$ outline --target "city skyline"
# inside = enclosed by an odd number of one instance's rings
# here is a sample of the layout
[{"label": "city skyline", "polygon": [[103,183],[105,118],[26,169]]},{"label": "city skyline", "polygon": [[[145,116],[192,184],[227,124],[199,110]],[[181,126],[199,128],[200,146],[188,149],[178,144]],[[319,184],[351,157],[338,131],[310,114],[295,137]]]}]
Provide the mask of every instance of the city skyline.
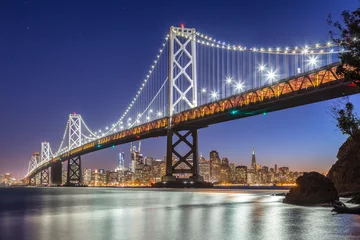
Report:
[{"label": "city skyline", "polygon": [[[89,125],[101,128],[115,120],[125,107],[136,88],[134,83],[139,84],[154,53],[151,46],[156,46],[168,27],[183,22],[188,26],[211,32],[217,36],[224,36],[236,43],[240,41],[246,45],[275,45],[286,42],[302,45],[314,41],[324,42],[329,39],[328,32],[330,28],[326,23],[327,14],[332,13],[336,20],[343,9],[354,9],[357,3],[339,2],[329,7],[326,1],[318,1],[309,10],[304,2],[294,2],[294,16],[302,15],[305,10],[308,14],[307,21],[300,23],[296,21],[296,17],[280,16],[273,17],[266,10],[267,3],[262,3],[261,7],[254,2],[236,12],[242,19],[227,18],[229,13],[235,14],[230,4],[216,14],[219,18],[213,19],[216,6],[210,5],[203,18],[206,22],[192,17],[197,11],[199,6],[195,6],[187,13],[174,17],[162,10],[159,17],[152,16],[132,4],[114,7],[104,6],[100,9],[90,4],[87,12],[68,13],[68,17],[60,23],[50,16],[54,13],[63,16],[62,3],[44,6],[40,11],[35,3],[13,4],[1,3],[0,25],[7,34],[0,40],[0,79],[5,83],[0,91],[0,106],[5,117],[1,119],[1,129],[3,143],[0,147],[0,170],[4,172],[12,172],[16,175],[25,175],[31,153],[40,150],[40,143],[45,140],[55,146],[59,144],[63,126],[70,112],[79,112],[89,120]],[[229,123],[218,124],[199,131],[199,152],[208,152],[216,148],[221,155],[241,164],[253,146],[258,149],[258,159],[264,159],[265,165],[271,162],[289,166],[295,169],[325,171],[335,162],[337,150],[347,137],[337,131],[332,119],[326,112],[330,108],[332,100],[306,106],[294,108],[239,120]],[[84,156],[83,166],[94,166],[102,164],[98,159],[103,159],[105,165],[110,165],[116,155],[114,151],[125,151],[129,145],[125,145]],[[144,140],[144,151],[153,156],[165,154],[166,138]],[[150,15],[153,21],[149,29],[144,30],[148,39],[144,45],[142,34],[134,30],[148,24],[147,19]],[[253,20],[251,27],[245,19],[252,18],[251,11],[260,11],[262,18]],[[359,112],[360,96],[353,96],[351,99]],[[290,6],[285,0],[276,10],[283,12]],[[23,14],[18,21],[14,18],[19,6]],[[82,86],[86,86],[85,93],[79,99],[78,94]],[[78,10],[82,9],[82,4],[67,4]],[[134,52],[128,51],[127,46],[138,49]],[[130,28],[125,22],[130,19],[133,23]],[[224,19],[221,25],[215,21],[220,18]],[[223,29],[231,20],[231,28]],[[97,96],[99,92],[106,92],[106,96]],[[269,18],[273,19],[274,23],[266,23]],[[262,26],[263,32],[254,31]],[[96,21],[92,18],[94,14],[99,17]],[[273,28],[271,24],[277,24],[277,28]],[[266,41],[261,36],[267,35]],[[83,17],[85,23],[78,19]],[[295,34],[292,29],[298,29]],[[73,88],[68,87],[71,82]]]}]

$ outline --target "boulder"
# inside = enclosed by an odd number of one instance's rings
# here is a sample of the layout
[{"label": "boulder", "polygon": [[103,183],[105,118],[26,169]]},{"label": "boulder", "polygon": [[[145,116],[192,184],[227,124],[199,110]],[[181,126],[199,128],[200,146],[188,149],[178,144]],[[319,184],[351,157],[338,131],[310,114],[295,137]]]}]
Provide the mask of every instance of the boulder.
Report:
[{"label": "boulder", "polygon": [[331,168],[328,173],[327,176],[334,184],[339,193],[343,194],[351,192],[359,192],[360,190],[360,136],[354,138],[348,138],[345,142],[340,148],[337,155],[338,160],[336,162]]},{"label": "boulder", "polygon": [[283,202],[292,204],[301,205],[312,205],[317,204],[330,203],[336,200],[339,200],[338,193],[333,184],[330,180],[323,175],[317,172],[311,172],[307,173],[304,173],[304,175],[297,178],[296,183],[297,186],[292,187],[288,193],[287,193]]}]

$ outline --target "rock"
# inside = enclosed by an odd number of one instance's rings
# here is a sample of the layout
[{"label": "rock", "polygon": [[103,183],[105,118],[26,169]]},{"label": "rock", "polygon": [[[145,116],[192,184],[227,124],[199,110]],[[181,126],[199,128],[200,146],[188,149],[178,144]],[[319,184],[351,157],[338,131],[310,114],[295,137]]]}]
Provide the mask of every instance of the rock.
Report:
[{"label": "rock", "polygon": [[345,142],[340,148],[337,155],[338,160],[336,162],[331,168],[328,173],[327,176],[334,184],[339,193],[343,194],[349,192],[359,192],[360,190],[360,136],[354,138],[348,138]]},{"label": "rock", "polygon": [[353,197],[353,198],[348,201],[347,202],[347,203],[360,204],[360,195],[358,192],[358,194]]},{"label": "rock", "polygon": [[304,173],[304,175],[297,178],[296,182],[297,186],[292,187],[289,192],[285,197],[283,201],[285,203],[300,205],[312,205],[317,204],[330,203],[335,200],[339,200],[338,193],[333,184],[329,179],[319,173],[315,172],[308,173]]}]

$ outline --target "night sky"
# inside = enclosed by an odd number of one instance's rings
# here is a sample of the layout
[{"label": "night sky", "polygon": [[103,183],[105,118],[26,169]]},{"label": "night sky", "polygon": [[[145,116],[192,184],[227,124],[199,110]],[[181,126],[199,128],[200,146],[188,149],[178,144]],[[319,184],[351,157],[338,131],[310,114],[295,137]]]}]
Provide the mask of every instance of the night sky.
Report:
[{"label": "night sky", "polygon": [[[22,177],[27,170],[28,161],[34,151],[40,151],[41,141],[49,141],[54,151],[59,145],[69,113],[80,112],[90,128],[97,130],[117,121],[137,90],[171,25],[177,26],[181,23],[220,39],[247,46],[290,46],[310,44],[328,41],[330,27],[325,23],[329,12],[338,20],[342,10],[359,8],[360,1],[353,0],[249,1],[129,1],[29,1],[1,0],[0,5],[0,140],[0,173],[9,172]],[[345,137],[337,130],[334,122],[327,112],[333,101],[315,104],[281,111],[211,126],[199,131],[199,151],[208,159],[210,150],[217,149],[222,157],[227,157],[238,164],[250,165],[252,146],[256,149],[258,164],[272,166],[276,163],[280,166],[288,166],[292,169],[326,171],[336,161],[336,154]],[[83,156],[84,167],[112,169],[116,168],[118,151],[125,151],[128,160],[129,144]],[[165,138],[142,141],[143,155],[163,158],[165,151]],[[360,95],[350,97],[360,112]]]}]

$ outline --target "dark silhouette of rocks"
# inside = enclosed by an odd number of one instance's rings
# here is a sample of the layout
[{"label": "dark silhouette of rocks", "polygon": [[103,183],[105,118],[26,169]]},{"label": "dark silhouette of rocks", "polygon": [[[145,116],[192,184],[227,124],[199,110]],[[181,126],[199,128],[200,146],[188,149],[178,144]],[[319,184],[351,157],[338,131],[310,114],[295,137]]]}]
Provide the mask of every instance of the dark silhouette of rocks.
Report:
[{"label": "dark silhouette of rocks", "polygon": [[347,201],[347,203],[360,204],[360,193],[359,193],[355,195],[351,200]]},{"label": "dark silhouette of rocks", "polygon": [[312,205],[317,204],[330,203],[336,200],[339,200],[338,193],[334,186],[333,182],[324,176],[316,172],[310,172],[308,173],[304,173],[304,175],[299,177],[296,181],[297,186],[291,188],[289,193],[285,197],[283,201],[285,203],[300,205]]},{"label": "dark silhouette of rocks", "polygon": [[348,138],[345,142],[340,148],[337,155],[338,160],[336,162],[331,168],[326,176],[334,183],[335,187],[339,193],[360,192],[360,134],[355,138]]}]

